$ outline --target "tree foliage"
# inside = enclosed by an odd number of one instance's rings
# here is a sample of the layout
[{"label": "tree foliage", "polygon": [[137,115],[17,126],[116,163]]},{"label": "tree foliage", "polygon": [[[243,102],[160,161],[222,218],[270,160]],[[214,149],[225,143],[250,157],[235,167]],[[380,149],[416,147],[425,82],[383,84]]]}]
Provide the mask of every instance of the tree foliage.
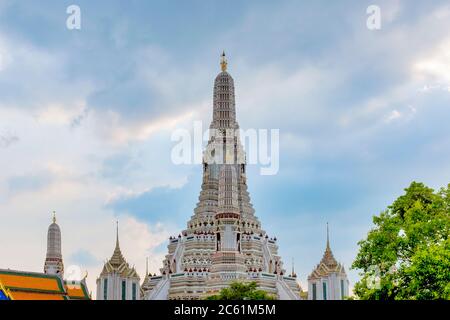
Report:
[{"label": "tree foliage", "polygon": [[238,282],[234,282],[227,288],[225,288],[220,291],[219,294],[207,297],[206,300],[272,300],[276,299],[273,296],[262,290],[257,289],[257,283],[255,282],[244,283]]},{"label": "tree foliage", "polygon": [[450,299],[450,185],[437,192],[421,183],[413,182],[397,200],[378,216],[373,217],[374,228],[369,231],[366,239],[359,242],[360,250],[351,268],[361,269],[361,280],[355,284],[354,293],[361,299]]}]

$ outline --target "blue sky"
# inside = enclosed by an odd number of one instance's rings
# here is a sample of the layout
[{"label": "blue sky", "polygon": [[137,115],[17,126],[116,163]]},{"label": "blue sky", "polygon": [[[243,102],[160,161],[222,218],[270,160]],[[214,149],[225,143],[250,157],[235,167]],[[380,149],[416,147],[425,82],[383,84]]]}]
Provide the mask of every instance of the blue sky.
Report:
[{"label": "blue sky", "polygon": [[[191,129],[194,121],[201,120],[207,127],[212,117],[212,85],[219,68],[219,54],[225,49],[236,86],[238,120],[242,128],[280,129],[280,172],[274,176],[261,176],[257,165],[249,166],[249,189],[256,212],[268,234],[279,238],[280,252],[288,269],[293,257],[302,285],[322,255],[325,244],[325,224],[330,222],[332,250],[348,270],[357,252],[357,244],[371,227],[371,217],[387,207],[415,179],[437,189],[450,182],[450,36],[450,7],[447,1],[241,1],[46,1],[32,2],[0,0],[0,192],[0,233],[14,242],[0,248],[1,268],[41,271],[45,254],[46,229],[55,209],[63,234],[63,252],[67,265],[77,264],[88,270],[90,290],[95,291],[94,283],[103,261],[111,255],[114,245],[114,220],[120,219],[121,243],[125,256],[143,274],[147,255],[154,273],[160,267],[168,236],[178,234],[192,214],[200,191],[201,169],[197,165],[177,166],[171,162],[171,133],[178,128]],[[382,30],[372,31],[366,28],[366,9],[371,3],[381,7]],[[68,31],[66,7],[75,3],[81,7],[81,30]],[[357,270],[348,273],[353,284],[357,279]]]}]

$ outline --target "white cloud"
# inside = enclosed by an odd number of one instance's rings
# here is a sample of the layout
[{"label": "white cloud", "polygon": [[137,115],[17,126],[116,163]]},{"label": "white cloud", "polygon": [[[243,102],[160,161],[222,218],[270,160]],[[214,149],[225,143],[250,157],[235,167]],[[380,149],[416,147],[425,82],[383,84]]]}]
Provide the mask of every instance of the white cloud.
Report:
[{"label": "white cloud", "polygon": [[5,38],[0,34],[0,72],[1,72],[6,69],[11,62],[10,49],[7,42]]},{"label": "white cloud", "polygon": [[36,117],[37,121],[41,124],[55,125],[59,125],[68,126],[76,119],[86,112],[86,107],[84,101],[79,101],[70,106],[66,104],[67,105],[53,104],[48,104],[36,112]]},{"label": "white cloud", "polygon": [[[151,225],[141,222],[130,216],[126,215],[119,217],[119,241],[122,253],[130,266],[134,266],[142,280],[145,276],[146,261],[146,257],[149,257],[149,272],[158,273],[165,255],[165,251],[161,252],[155,252],[156,248],[168,242],[168,238],[171,233],[165,226],[161,224]],[[104,224],[100,226],[101,230],[107,230],[99,235],[95,235],[95,230],[90,230],[94,233],[90,235],[91,242],[94,238],[98,246],[89,245],[85,248],[91,252],[101,262],[94,266],[89,267],[90,274],[87,279],[89,288],[93,293],[95,298],[96,286],[96,278],[100,273],[104,262],[112,256],[115,244],[115,225],[112,217],[104,220]]]},{"label": "white cloud", "polygon": [[153,272],[157,272],[162,266],[163,259],[166,253],[165,250],[163,252],[156,254],[155,249],[162,244],[168,244],[168,237],[175,232],[172,227],[169,231],[167,227],[160,223],[150,227],[149,224],[141,222],[130,216],[126,216],[120,224],[122,232],[121,239],[124,238],[124,244],[123,249],[129,260],[136,264],[137,269],[142,277],[144,276],[145,257],[149,257],[149,267]]},{"label": "white cloud", "polygon": [[12,133],[8,132],[2,132],[4,133],[0,133],[0,148],[6,148],[19,141],[20,139],[18,136]]},{"label": "white cloud", "polygon": [[[0,108],[0,128],[5,128],[3,132],[12,132],[21,139],[12,147],[1,149],[0,166],[4,169],[0,170],[0,220],[7,221],[6,228],[1,228],[2,236],[9,239],[21,238],[12,245],[0,246],[0,254],[3,258],[1,268],[35,271],[42,271],[46,245],[46,231],[51,218],[51,212],[56,209],[58,220],[63,232],[63,252],[67,265],[72,264],[69,257],[80,250],[85,250],[101,261],[109,257],[113,249],[115,213],[105,207],[113,189],[122,188],[132,190],[141,190],[143,186],[151,188],[168,179],[169,170],[153,170],[159,166],[158,162],[149,161],[137,178],[123,185],[103,179],[98,173],[105,159],[124,149],[106,143],[95,133],[96,121],[89,115],[78,128],[73,129],[68,124],[81,107],[73,111],[51,106],[42,113],[30,113],[25,110],[13,108]],[[154,248],[167,239],[169,226],[157,225],[150,226],[129,216],[120,219],[122,232],[121,243],[125,255],[131,264],[135,264],[139,272],[143,277],[146,256],[151,256],[150,264],[152,272],[156,272],[164,255],[153,252]],[[95,280],[102,267],[98,265],[88,267],[89,274],[88,279],[89,289],[95,292]],[[15,177],[20,177],[19,182],[27,186],[10,193],[8,182]],[[44,177],[44,183],[35,182],[39,177]],[[148,152],[153,153],[150,147]]]},{"label": "white cloud", "polygon": [[445,83],[448,87],[450,84],[450,39],[446,39],[433,48],[434,49],[429,50],[413,64],[413,72],[415,77],[424,82],[428,84]]},{"label": "white cloud", "polygon": [[403,116],[402,115],[398,110],[392,110],[386,118],[386,122],[390,122],[399,118]]},{"label": "white cloud", "polygon": [[173,130],[177,125],[190,119],[194,116],[193,108],[186,108],[187,111],[179,115],[175,115],[163,116],[155,120],[147,120],[140,123],[128,123],[121,118],[120,114],[109,110],[106,114],[104,113],[97,114],[93,112],[93,113],[98,121],[97,131],[99,135],[115,145],[123,145],[135,141],[144,141],[156,133],[160,133],[163,131]]},{"label": "white cloud", "polygon": [[395,21],[398,17],[402,10],[401,0],[395,0],[393,1],[389,1],[389,2],[382,5],[382,10],[381,12],[382,16],[382,20],[389,23]]}]

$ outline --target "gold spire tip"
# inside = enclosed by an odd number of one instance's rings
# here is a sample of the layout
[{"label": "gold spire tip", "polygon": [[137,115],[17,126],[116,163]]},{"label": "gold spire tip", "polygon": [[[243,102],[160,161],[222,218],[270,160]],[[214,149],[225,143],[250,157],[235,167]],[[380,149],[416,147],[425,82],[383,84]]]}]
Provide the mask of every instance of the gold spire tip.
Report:
[{"label": "gold spire tip", "polygon": [[221,58],[221,68],[222,72],[225,72],[227,69],[227,60],[225,55],[225,51],[223,51]]},{"label": "gold spire tip", "polygon": [[52,219],[53,223],[56,223],[56,213],[57,212],[53,211],[53,218]]}]

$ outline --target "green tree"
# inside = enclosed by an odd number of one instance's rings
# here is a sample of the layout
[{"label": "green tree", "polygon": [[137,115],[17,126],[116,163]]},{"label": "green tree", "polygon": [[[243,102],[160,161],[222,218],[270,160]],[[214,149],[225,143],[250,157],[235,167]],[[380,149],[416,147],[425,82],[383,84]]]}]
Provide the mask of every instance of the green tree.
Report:
[{"label": "green tree", "polygon": [[355,284],[354,293],[361,299],[450,299],[450,185],[437,192],[421,183],[413,182],[397,200],[378,216],[373,217],[374,228],[369,231],[366,239],[359,242],[360,249],[354,262],[352,268],[361,270],[361,280]]},{"label": "green tree", "polygon": [[255,282],[244,283],[238,282],[232,282],[230,287],[222,289],[219,294],[210,296],[205,299],[210,300],[275,300],[275,297],[262,290],[257,289],[257,283]]}]

